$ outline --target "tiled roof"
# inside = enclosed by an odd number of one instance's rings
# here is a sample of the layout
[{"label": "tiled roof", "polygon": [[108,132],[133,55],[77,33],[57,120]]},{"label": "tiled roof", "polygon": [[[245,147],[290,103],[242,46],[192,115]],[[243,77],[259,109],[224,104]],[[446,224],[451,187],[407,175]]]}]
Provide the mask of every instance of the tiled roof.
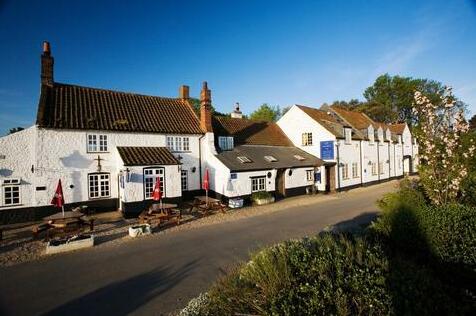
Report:
[{"label": "tiled roof", "polygon": [[203,133],[200,127],[199,120],[188,101],[181,99],[150,96],[64,84],[54,83],[53,86],[42,85],[37,117],[37,123],[40,127],[63,129],[101,130],[120,131],[165,133],[188,134],[199,134]]},{"label": "tiled roof", "polygon": [[[236,147],[229,151],[223,151],[217,155],[217,158],[232,171],[258,170],[303,167],[309,167],[322,166],[324,161],[296,147],[274,146],[244,145]],[[252,162],[243,163],[238,160],[239,156],[244,156],[250,159]],[[265,156],[273,156],[277,161],[271,162],[265,159]],[[298,155],[305,159],[300,160],[295,157],[295,155]]]},{"label": "tiled roof", "polygon": [[[295,105],[303,111],[313,119],[338,138],[343,138],[345,137],[343,129],[345,125],[338,121],[333,116],[329,114],[325,111],[305,106],[301,105]],[[352,138],[357,140],[365,138],[358,130],[354,129],[353,128]]]},{"label": "tiled roof", "polygon": [[138,166],[161,165],[176,165],[181,164],[166,147],[124,147],[118,146],[117,149],[122,160],[125,166]]},{"label": "tiled roof", "polygon": [[406,123],[395,123],[397,124],[392,124],[388,125],[392,133],[399,134],[403,134],[404,130],[406,126]]},{"label": "tiled roof", "polygon": [[215,136],[234,136],[234,145],[240,145],[244,144],[251,145],[286,146],[293,146],[292,142],[287,137],[275,122],[257,121],[239,118],[221,117],[215,117],[212,119]]},{"label": "tiled roof", "polygon": [[348,110],[338,106],[331,106],[330,108],[341,117],[355,128],[361,130],[361,129],[365,129],[370,125],[374,125],[374,122],[366,115],[364,113],[353,111]]}]

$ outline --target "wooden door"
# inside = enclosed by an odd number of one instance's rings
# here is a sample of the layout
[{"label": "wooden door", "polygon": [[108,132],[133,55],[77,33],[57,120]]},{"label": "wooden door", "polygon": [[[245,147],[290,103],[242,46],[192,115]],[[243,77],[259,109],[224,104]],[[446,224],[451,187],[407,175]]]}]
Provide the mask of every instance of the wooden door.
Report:
[{"label": "wooden door", "polygon": [[285,183],[285,169],[279,169],[277,170],[276,179],[276,197],[278,198],[282,198],[286,196]]}]

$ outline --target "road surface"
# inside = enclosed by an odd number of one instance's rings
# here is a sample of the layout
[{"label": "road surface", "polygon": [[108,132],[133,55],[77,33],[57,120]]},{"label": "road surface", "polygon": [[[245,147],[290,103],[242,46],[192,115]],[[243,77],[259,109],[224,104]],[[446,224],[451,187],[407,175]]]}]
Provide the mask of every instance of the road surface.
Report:
[{"label": "road surface", "polygon": [[[0,315],[36,315],[40,314],[59,315],[162,315],[183,307],[189,300],[208,288],[213,281],[233,265],[248,258],[250,251],[287,239],[314,235],[330,224],[344,224],[367,220],[378,211],[374,202],[385,193],[395,189],[395,181],[336,194],[331,198],[315,198],[316,202],[311,205],[290,207],[279,211],[190,230],[173,232],[155,237],[61,255],[0,269]],[[280,208],[280,203],[275,203],[276,208]]]}]

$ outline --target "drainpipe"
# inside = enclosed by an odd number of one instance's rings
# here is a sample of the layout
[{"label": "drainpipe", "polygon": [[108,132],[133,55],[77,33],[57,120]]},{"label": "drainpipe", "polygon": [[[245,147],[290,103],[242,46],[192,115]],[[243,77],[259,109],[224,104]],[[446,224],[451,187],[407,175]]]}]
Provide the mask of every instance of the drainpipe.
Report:
[{"label": "drainpipe", "polygon": [[376,148],[377,146],[377,168],[378,180],[380,183],[380,166],[379,155],[379,151],[380,141],[375,144],[377,144]]},{"label": "drainpipe", "polygon": [[363,167],[362,150],[362,140],[360,140],[359,143],[360,151],[360,155],[359,159],[360,163],[359,165],[360,171],[361,185],[363,185],[363,170],[362,172]]},{"label": "drainpipe", "polygon": [[338,141],[336,142],[337,152],[337,157],[336,155],[337,161],[337,175],[338,188],[340,191],[340,162],[339,157],[340,157],[339,153],[339,149],[340,145]]},{"label": "drainpipe", "polygon": [[390,155],[391,155],[390,152],[390,141],[388,144],[388,153],[389,169],[389,180],[391,177],[391,170]]}]

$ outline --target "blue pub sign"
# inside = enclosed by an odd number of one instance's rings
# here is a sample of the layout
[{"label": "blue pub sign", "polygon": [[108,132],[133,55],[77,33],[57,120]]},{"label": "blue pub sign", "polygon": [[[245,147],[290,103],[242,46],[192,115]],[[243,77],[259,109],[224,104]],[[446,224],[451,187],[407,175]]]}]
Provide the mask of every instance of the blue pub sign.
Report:
[{"label": "blue pub sign", "polygon": [[320,144],[320,149],[321,157],[319,158],[326,160],[333,160],[334,158],[334,141],[321,141]]}]

